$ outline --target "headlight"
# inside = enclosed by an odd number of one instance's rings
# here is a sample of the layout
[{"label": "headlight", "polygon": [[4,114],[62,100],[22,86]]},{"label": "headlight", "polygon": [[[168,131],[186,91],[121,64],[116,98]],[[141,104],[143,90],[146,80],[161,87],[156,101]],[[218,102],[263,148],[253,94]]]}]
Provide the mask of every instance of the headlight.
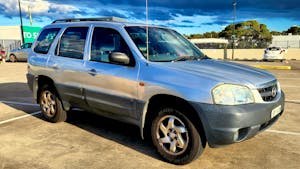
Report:
[{"label": "headlight", "polygon": [[215,104],[230,105],[235,105],[252,103],[254,102],[254,98],[251,91],[248,87],[244,86],[228,84],[222,84],[224,85],[217,86],[217,87],[213,89],[212,93],[214,101]]}]

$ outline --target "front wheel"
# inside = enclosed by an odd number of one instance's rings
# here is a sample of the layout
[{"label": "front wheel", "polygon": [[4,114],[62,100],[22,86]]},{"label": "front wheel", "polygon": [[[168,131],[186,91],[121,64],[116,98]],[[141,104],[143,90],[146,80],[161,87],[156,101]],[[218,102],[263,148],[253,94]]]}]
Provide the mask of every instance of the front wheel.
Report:
[{"label": "front wheel", "polygon": [[200,135],[198,131],[193,124],[183,113],[176,109],[172,108],[162,108],[159,112],[157,117],[153,120],[151,130],[152,141],[160,155],[167,161],[174,164],[179,164],[181,165],[186,164],[198,158],[205,148],[201,141]]},{"label": "front wheel", "polygon": [[59,99],[56,93],[54,88],[47,85],[44,85],[41,89],[39,101],[42,112],[44,116],[48,121],[53,122],[61,122],[66,120],[67,116],[67,114],[63,109],[61,100]]},{"label": "front wheel", "polygon": [[12,62],[17,62],[17,59],[15,55],[13,54],[12,53],[9,57],[9,60]]}]

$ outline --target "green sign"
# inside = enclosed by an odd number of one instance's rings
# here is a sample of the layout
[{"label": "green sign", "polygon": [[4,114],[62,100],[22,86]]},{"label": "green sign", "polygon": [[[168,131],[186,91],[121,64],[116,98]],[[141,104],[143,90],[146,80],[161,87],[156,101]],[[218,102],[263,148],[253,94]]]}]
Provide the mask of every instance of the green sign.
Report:
[{"label": "green sign", "polygon": [[40,27],[24,26],[23,26],[24,42],[25,43],[32,43],[38,35],[41,29]]}]

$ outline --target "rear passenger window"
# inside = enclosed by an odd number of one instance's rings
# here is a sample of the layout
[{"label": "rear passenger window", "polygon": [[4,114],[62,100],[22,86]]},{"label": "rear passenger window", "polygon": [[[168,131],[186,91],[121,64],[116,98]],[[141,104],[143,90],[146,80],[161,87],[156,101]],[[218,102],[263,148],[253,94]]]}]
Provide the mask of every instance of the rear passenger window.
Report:
[{"label": "rear passenger window", "polygon": [[34,52],[43,54],[47,54],[50,47],[52,43],[60,29],[61,28],[51,28],[49,29],[44,29],[40,34],[37,40],[36,45],[34,48]]},{"label": "rear passenger window", "polygon": [[91,61],[105,62],[109,63],[109,54],[113,52],[121,52],[126,54],[130,57],[132,62],[134,62],[134,60],[131,52],[128,46],[122,37],[119,33],[119,32],[113,29],[96,27],[93,32],[92,42],[91,49]]},{"label": "rear passenger window", "polygon": [[59,44],[58,42],[57,52],[56,52],[58,56],[73,58],[79,59],[83,59],[84,53],[85,43],[88,30],[88,27],[70,27],[66,29],[61,38]]}]

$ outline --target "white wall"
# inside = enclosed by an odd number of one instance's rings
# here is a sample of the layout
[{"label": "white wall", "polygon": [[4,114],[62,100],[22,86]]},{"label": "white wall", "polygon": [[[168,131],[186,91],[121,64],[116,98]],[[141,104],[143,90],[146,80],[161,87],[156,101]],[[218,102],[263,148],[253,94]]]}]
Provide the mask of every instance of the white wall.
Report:
[{"label": "white wall", "polygon": [[300,48],[300,35],[282,35],[278,36],[272,36],[272,46],[287,48]]},{"label": "white wall", "polygon": [[21,33],[20,26],[0,26],[0,40],[21,40]]}]

